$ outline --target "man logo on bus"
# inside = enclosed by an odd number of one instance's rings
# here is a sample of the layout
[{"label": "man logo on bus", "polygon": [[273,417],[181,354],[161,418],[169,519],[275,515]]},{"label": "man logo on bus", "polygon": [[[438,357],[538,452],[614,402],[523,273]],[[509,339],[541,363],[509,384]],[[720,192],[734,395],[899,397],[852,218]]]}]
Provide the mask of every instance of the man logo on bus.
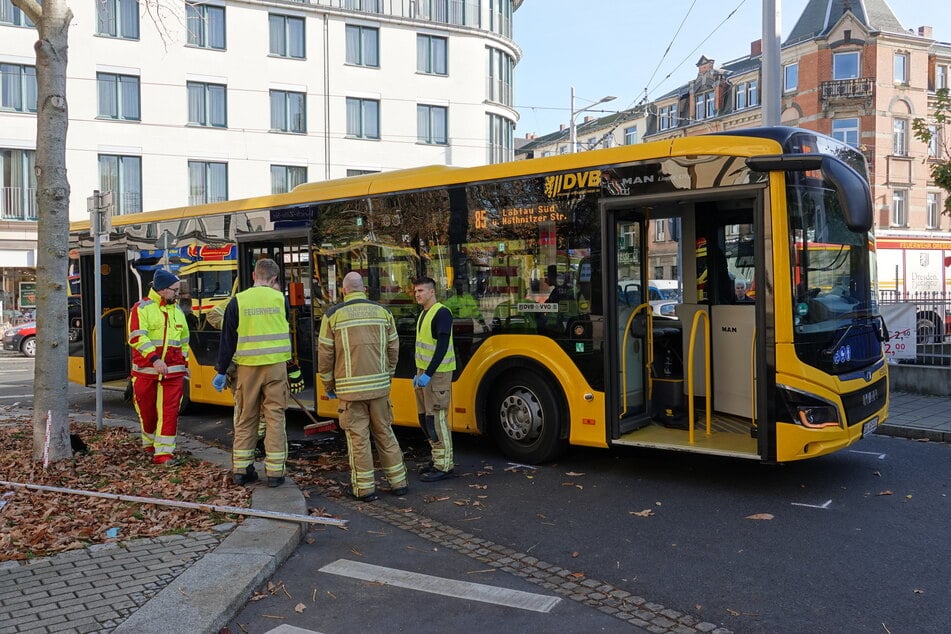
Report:
[{"label": "man logo on bus", "polygon": [[601,170],[591,170],[591,171],[553,175],[545,178],[545,193],[549,198],[600,191],[601,183]]}]

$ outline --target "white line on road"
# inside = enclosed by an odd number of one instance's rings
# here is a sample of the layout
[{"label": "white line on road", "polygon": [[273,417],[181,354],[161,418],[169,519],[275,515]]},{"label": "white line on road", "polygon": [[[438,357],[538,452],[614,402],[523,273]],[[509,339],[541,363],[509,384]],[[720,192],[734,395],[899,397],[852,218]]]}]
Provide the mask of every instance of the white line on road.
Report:
[{"label": "white line on road", "polygon": [[560,598],[474,583],[461,581],[341,559],[320,568],[322,572],[446,596],[547,613],[560,602]]},{"label": "white line on road", "polygon": [[825,503],[821,505],[817,505],[801,503],[791,503],[791,505],[827,510],[831,504],[832,500],[830,499],[825,502]]},{"label": "white line on road", "polygon": [[848,450],[852,453],[877,456],[879,460],[884,460],[887,454],[877,452],[873,452],[853,450]]},{"label": "white line on road", "polygon": [[6,399],[27,398],[31,398],[31,399],[36,395],[32,394],[22,394],[18,395],[8,395],[0,396],[0,399]]}]

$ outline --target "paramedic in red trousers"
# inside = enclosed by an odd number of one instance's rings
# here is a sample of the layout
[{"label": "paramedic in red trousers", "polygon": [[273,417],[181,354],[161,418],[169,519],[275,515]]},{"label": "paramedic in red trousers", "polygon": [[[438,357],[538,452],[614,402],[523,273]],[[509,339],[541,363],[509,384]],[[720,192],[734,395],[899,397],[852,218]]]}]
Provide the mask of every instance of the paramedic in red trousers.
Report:
[{"label": "paramedic in red trousers", "polygon": [[451,432],[449,427],[448,410],[450,405],[452,374],[456,367],[452,331],[453,316],[450,310],[435,300],[435,281],[428,277],[420,277],[414,283],[414,299],[423,308],[416,325],[415,362],[417,370],[413,382],[415,392],[420,425],[430,442],[432,455],[430,462],[419,469],[419,479],[427,482],[441,480],[451,475],[454,467]]},{"label": "paramedic in red trousers", "polygon": [[339,399],[338,420],[346,435],[351,473],[351,486],[354,497],[365,502],[376,500],[374,464],[371,447],[371,436],[378,452],[382,468],[394,495],[403,497],[407,492],[407,474],[402,452],[392,429],[393,419],[390,397],[391,378],[395,372],[399,353],[399,340],[393,316],[386,308],[367,298],[361,273],[349,271],[342,280],[344,302],[329,309],[323,316],[318,344],[318,372],[328,397]]},{"label": "paramedic in red trousers", "polygon": [[189,350],[189,330],[185,315],[178,306],[177,297],[181,284],[179,278],[165,270],[159,269],[154,272],[152,287],[147,296],[135,304],[130,311],[128,330],[128,342],[132,351],[132,383],[135,408],[140,418],[142,444],[146,452],[153,454],[153,464],[165,464],[172,460],[175,448],[179,407],[182,398],[186,376]]},{"label": "paramedic in red trousers", "polygon": [[236,295],[228,304],[224,317],[214,386],[220,393],[226,386],[226,372],[233,359],[237,367],[235,386],[235,406],[241,412],[235,421],[232,461],[234,482],[243,486],[259,480],[253,464],[260,416],[265,418],[265,470],[270,488],[280,486],[284,481],[287,446],[284,416],[288,395],[287,361],[292,357],[287,308],[283,294],[272,287],[281,272],[273,259],[262,258],[255,264],[252,287]]}]

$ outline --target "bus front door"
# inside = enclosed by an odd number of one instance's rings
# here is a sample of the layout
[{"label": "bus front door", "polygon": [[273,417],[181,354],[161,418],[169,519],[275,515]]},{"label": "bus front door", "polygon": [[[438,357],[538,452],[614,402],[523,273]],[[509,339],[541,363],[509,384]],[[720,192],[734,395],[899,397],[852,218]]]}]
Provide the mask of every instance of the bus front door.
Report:
[{"label": "bus front door", "polygon": [[610,399],[616,412],[612,436],[617,437],[635,430],[647,424],[647,381],[646,368],[649,339],[647,331],[649,305],[646,292],[644,269],[643,220],[626,213],[622,213],[614,218],[612,236],[616,246],[616,260],[613,267],[614,275],[604,275],[607,286],[606,298],[614,297],[614,322],[615,342],[612,347],[615,352],[609,375],[614,375],[614,396]]},{"label": "bus front door", "polygon": [[130,298],[128,269],[125,253],[101,253],[99,273],[101,277],[101,313],[98,320],[95,316],[94,277],[96,273],[93,254],[80,255],[82,310],[82,340],[84,344],[84,358],[85,382],[87,386],[96,385],[96,336],[102,336],[102,382],[118,381],[125,382],[131,373],[131,362],[127,342],[127,327],[128,311],[135,299]]}]

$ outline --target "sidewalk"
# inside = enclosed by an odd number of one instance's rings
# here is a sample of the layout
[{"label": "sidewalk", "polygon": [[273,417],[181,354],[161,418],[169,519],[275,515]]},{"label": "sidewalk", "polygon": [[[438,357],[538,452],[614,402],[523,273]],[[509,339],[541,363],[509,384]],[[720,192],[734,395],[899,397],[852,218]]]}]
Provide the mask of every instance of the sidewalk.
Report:
[{"label": "sidewalk", "polygon": [[[28,562],[7,562],[0,565],[0,634],[62,632],[114,632],[214,633],[226,625],[254,593],[297,548],[304,532],[300,524],[250,517],[225,537],[214,533],[195,533],[100,545]],[[951,399],[905,393],[891,393],[890,419],[878,429],[879,434],[951,443]],[[255,484],[252,500],[253,508],[306,515],[306,505],[300,490],[290,481],[284,486],[273,489]],[[180,438],[179,445],[199,458],[230,468],[230,454],[188,438]],[[135,421],[118,421],[123,425],[138,429]]]}]

